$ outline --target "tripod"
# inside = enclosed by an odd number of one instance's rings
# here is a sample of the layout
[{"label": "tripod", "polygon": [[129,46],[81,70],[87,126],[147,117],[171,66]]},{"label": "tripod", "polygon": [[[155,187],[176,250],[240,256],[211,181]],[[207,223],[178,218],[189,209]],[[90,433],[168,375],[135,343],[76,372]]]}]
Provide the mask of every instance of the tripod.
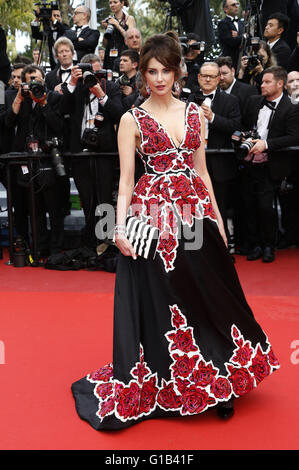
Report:
[{"label": "tripod", "polygon": [[163,33],[164,33],[173,29],[173,21],[172,19],[175,15],[177,19],[178,28],[178,32],[179,36],[182,36],[183,34],[183,29],[182,22],[177,10],[171,6],[166,12],[166,16],[164,25],[163,29]]},{"label": "tripod", "polygon": [[263,32],[262,28],[260,10],[259,11],[260,4],[259,0],[247,0],[246,4],[245,13],[245,33],[242,38],[242,41],[240,47],[240,51],[238,60],[237,73],[239,72],[242,57],[245,53],[248,39],[251,37],[256,37],[263,38]]},{"label": "tripod", "polygon": [[44,66],[43,65],[42,63],[44,59],[44,65],[46,68],[46,58],[49,57],[48,44],[48,38],[50,31],[50,26],[46,19],[42,19],[43,29],[42,33],[42,37],[40,45],[39,50],[38,62],[40,66]]}]

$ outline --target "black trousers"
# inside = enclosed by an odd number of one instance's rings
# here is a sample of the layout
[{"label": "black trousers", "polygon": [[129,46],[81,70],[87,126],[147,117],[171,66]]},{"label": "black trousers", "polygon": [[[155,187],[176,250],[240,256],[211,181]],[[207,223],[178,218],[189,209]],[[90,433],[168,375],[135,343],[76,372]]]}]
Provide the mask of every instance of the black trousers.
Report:
[{"label": "black trousers", "polygon": [[244,210],[246,221],[246,228],[249,247],[262,246],[262,247],[269,246],[274,248],[277,236],[277,213],[275,201],[277,188],[277,184],[272,180],[269,172],[269,168],[267,164],[260,164],[253,165],[247,164],[241,172],[242,182]]},{"label": "black trousers", "polygon": [[[42,254],[54,254],[59,252],[63,249],[64,239],[64,225],[65,207],[63,201],[63,195],[68,184],[68,178],[59,176],[55,177],[55,184],[48,187],[36,187],[35,202],[37,238],[38,251]],[[50,232],[47,228],[47,213],[49,214],[50,224]]]},{"label": "black trousers", "polygon": [[97,157],[92,157],[88,156],[73,160],[71,166],[71,171],[78,191],[85,217],[85,226],[82,233],[82,239],[81,244],[91,249],[95,249],[98,243],[95,233],[95,228],[98,218],[95,214],[96,208],[99,204],[112,204],[114,171],[116,160],[115,156],[101,156]]},{"label": "black trousers", "polygon": [[221,181],[222,182],[212,180],[213,188],[217,204],[222,218],[227,236],[229,237],[228,225],[227,221],[228,217],[228,212],[230,200],[230,195],[231,193],[233,180]]}]

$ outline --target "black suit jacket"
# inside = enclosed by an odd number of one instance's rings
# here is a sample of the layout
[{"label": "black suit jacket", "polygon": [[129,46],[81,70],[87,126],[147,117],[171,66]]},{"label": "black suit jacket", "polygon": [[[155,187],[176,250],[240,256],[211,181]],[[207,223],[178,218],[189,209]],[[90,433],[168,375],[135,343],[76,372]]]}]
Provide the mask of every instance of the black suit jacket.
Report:
[{"label": "black suit jacket", "polygon": [[[235,96],[228,94],[217,89],[211,108],[215,115],[213,122],[209,124],[208,144],[207,149],[225,149],[232,148],[231,139],[233,132],[241,129],[241,118],[238,100]],[[219,155],[207,153],[206,160],[209,173],[213,181],[221,182],[228,181],[237,176],[237,167],[235,155],[229,155],[225,154]],[[192,93],[187,101],[193,101],[193,97]]]},{"label": "black suit jacket", "polygon": [[[269,158],[269,162],[270,174],[273,180],[278,180],[290,174],[292,166],[292,157],[290,153],[282,152],[273,152],[287,147],[299,145],[299,106],[292,104],[288,96],[284,94],[276,109],[272,120],[269,127],[269,131],[267,139]],[[246,126],[247,131],[251,129],[257,122],[260,106],[263,99],[263,96],[253,96],[248,99]]]},{"label": "black suit jacket", "polygon": [[13,145],[14,140],[15,136],[15,129],[12,127],[8,128],[5,124],[6,115],[11,108],[13,102],[17,94],[17,89],[13,88],[8,88],[5,93],[5,102],[0,105],[0,153],[6,153],[10,152]]},{"label": "black suit jacket", "polygon": [[[75,49],[77,53],[77,60],[79,63],[83,56],[87,54],[94,53],[99,41],[100,33],[98,30],[91,29],[90,27],[84,27],[78,37],[77,36],[75,31],[71,29],[65,32],[65,36],[69,38],[73,43]],[[79,38],[83,38],[83,40],[79,40]]]},{"label": "black suit jacket", "polygon": [[299,46],[295,47],[289,59],[288,66],[288,72],[295,71],[299,71]]},{"label": "black suit jacket", "polygon": [[218,24],[218,36],[221,48],[222,48],[222,56],[230,56],[233,61],[233,65],[235,69],[237,68],[239,55],[241,51],[242,37],[245,28],[243,20],[239,20],[238,23],[239,32],[237,37],[232,37],[232,31],[237,31],[236,27],[230,18],[226,16],[225,18],[221,20]]},{"label": "black suit jacket", "polygon": [[258,91],[256,87],[236,80],[235,84],[232,88],[231,93],[234,96],[238,98],[241,115],[243,120],[244,113],[246,112],[246,108],[247,102],[250,96],[259,94],[258,93]]},{"label": "black suit jacket", "polygon": [[283,67],[287,70],[289,59],[291,54],[291,50],[289,46],[283,39],[279,39],[277,43],[272,47],[272,51],[274,54],[278,65]]},{"label": "black suit jacket", "polygon": [[[64,151],[76,153],[80,152],[84,149],[81,143],[81,132],[82,122],[86,100],[89,95],[89,90],[83,86],[82,81],[78,81],[76,88],[73,93],[69,92],[66,84],[63,84],[63,92],[60,109],[63,116],[70,116],[70,126],[68,130],[68,135],[64,135]],[[120,89],[118,85],[110,81],[106,81],[106,92],[108,99],[104,106],[99,103],[99,110],[104,116],[105,129],[107,129],[107,134],[111,139],[111,140],[116,151],[117,147],[115,125],[118,125],[120,119],[123,112]],[[104,90],[104,81],[102,81],[102,87]],[[99,149],[100,151],[104,151],[106,149]]]},{"label": "black suit jacket", "polygon": [[297,2],[297,0],[289,0],[288,3],[288,7],[287,14],[290,20],[287,32],[286,31],[285,39],[286,41],[289,45],[292,51],[297,45],[297,33],[299,22],[299,6]]}]

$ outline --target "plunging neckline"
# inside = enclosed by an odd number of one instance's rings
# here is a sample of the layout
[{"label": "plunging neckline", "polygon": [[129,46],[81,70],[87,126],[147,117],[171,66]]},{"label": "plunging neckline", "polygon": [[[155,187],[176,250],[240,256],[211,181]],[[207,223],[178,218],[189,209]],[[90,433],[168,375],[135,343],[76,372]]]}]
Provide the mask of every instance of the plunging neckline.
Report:
[{"label": "plunging neckline", "polygon": [[149,117],[155,121],[163,130],[165,132],[175,148],[179,150],[184,143],[186,134],[186,124],[187,110],[190,104],[190,102],[186,104],[184,112],[184,117],[183,136],[181,142],[177,145],[176,145],[174,140],[171,136],[169,132],[163,124],[154,117],[151,113],[141,106],[137,107],[140,109],[146,113],[147,113]]}]

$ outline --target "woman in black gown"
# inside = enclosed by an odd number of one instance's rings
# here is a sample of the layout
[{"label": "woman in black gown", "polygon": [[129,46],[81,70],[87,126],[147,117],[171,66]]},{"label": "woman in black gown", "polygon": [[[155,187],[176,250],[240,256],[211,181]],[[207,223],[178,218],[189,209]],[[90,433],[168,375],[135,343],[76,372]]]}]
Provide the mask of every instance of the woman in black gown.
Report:
[{"label": "woman in black gown", "polygon": [[[185,104],[172,96],[172,87],[180,72],[180,49],[175,40],[165,35],[155,35],[146,42],[141,52],[140,69],[144,81],[151,94],[141,107],[134,108],[123,115],[119,130],[119,150],[121,171],[117,209],[116,242],[121,252],[117,268],[114,307],[114,337],[113,362],[89,374],[71,385],[78,414],[98,430],[124,428],[145,419],[166,416],[194,415],[216,406],[220,418],[232,417],[234,398],[243,396],[280,366],[265,334],[255,319],[246,301],[226,245],[225,232],[205,163],[204,136],[204,119],[200,108],[194,103]],[[125,223],[128,210],[160,229],[160,237],[155,259],[138,258],[125,235]],[[145,167],[145,172],[134,187],[135,147]]]},{"label": "woman in black gown", "polygon": [[[104,68],[113,70],[114,60],[120,57],[122,51],[126,49],[125,38],[126,31],[130,28],[135,28],[136,26],[134,17],[126,13],[123,8],[124,6],[128,7],[129,5],[128,0],[110,0],[109,3],[112,14],[107,21],[102,21],[102,25],[105,29],[103,44],[105,48],[104,64]],[[112,33],[107,34],[109,30],[107,25],[113,26]]]}]

